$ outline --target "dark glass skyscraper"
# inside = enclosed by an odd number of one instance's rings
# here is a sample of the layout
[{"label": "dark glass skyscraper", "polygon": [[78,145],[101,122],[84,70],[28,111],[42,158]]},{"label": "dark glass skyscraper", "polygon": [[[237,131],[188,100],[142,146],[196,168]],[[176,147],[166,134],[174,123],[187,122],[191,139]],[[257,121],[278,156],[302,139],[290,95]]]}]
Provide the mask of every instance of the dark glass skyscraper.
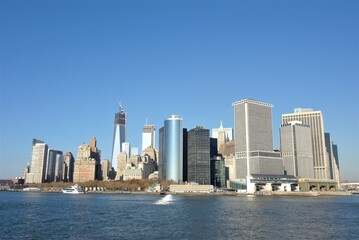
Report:
[{"label": "dark glass skyscraper", "polygon": [[206,185],[211,183],[210,174],[210,143],[209,130],[199,126],[195,127],[197,128],[191,129],[188,133],[188,181]]},{"label": "dark glass skyscraper", "polygon": [[62,181],[62,170],[63,164],[64,158],[63,160],[63,155],[62,151],[55,150],[51,149],[48,150],[46,169],[46,182],[57,182]]}]

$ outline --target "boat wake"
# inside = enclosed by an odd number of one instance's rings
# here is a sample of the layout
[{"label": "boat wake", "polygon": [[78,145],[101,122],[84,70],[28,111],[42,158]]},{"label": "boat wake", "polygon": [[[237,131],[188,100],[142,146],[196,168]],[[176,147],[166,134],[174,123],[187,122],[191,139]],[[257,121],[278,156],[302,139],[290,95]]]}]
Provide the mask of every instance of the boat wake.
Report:
[{"label": "boat wake", "polygon": [[166,195],[166,196],[161,199],[160,199],[156,202],[153,204],[160,205],[167,205],[172,203],[173,202],[173,198],[172,195]]}]

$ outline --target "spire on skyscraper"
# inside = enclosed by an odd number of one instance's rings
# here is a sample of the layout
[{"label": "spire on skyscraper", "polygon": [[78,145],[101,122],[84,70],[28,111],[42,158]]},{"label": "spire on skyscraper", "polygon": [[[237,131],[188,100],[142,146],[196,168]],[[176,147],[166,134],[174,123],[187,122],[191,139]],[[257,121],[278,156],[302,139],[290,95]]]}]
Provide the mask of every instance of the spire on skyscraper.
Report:
[{"label": "spire on skyscraper", "polygon": [[224,131],[222,120],[221,121],[220,126],[219,130],[220,128],[220,131]]}]

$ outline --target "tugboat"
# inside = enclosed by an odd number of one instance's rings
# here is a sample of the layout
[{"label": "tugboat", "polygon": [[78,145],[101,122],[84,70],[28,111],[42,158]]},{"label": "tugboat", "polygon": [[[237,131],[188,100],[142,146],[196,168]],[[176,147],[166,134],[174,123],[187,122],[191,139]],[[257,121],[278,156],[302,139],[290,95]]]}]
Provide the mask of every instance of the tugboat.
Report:
[{"label": "tugboat", "polygon": [[72,186],[69,188],[65,188],[61,191],[64,193],[69,194],[83,194],[84,192],[78,184],[77,184],[73,186]]}]

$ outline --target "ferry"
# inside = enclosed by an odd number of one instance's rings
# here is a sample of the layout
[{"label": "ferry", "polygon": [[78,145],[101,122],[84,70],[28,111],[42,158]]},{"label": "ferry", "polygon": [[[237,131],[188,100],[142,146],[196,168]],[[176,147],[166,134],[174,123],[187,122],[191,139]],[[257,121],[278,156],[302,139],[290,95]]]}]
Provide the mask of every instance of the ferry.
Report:
[{"label": "ferry", "polygon": [[61,191],[64,193],[69,194],[83,194],[84,192],[81,188],[81,186],[80,188],[77,184],[69,188],[65,188]]}]

